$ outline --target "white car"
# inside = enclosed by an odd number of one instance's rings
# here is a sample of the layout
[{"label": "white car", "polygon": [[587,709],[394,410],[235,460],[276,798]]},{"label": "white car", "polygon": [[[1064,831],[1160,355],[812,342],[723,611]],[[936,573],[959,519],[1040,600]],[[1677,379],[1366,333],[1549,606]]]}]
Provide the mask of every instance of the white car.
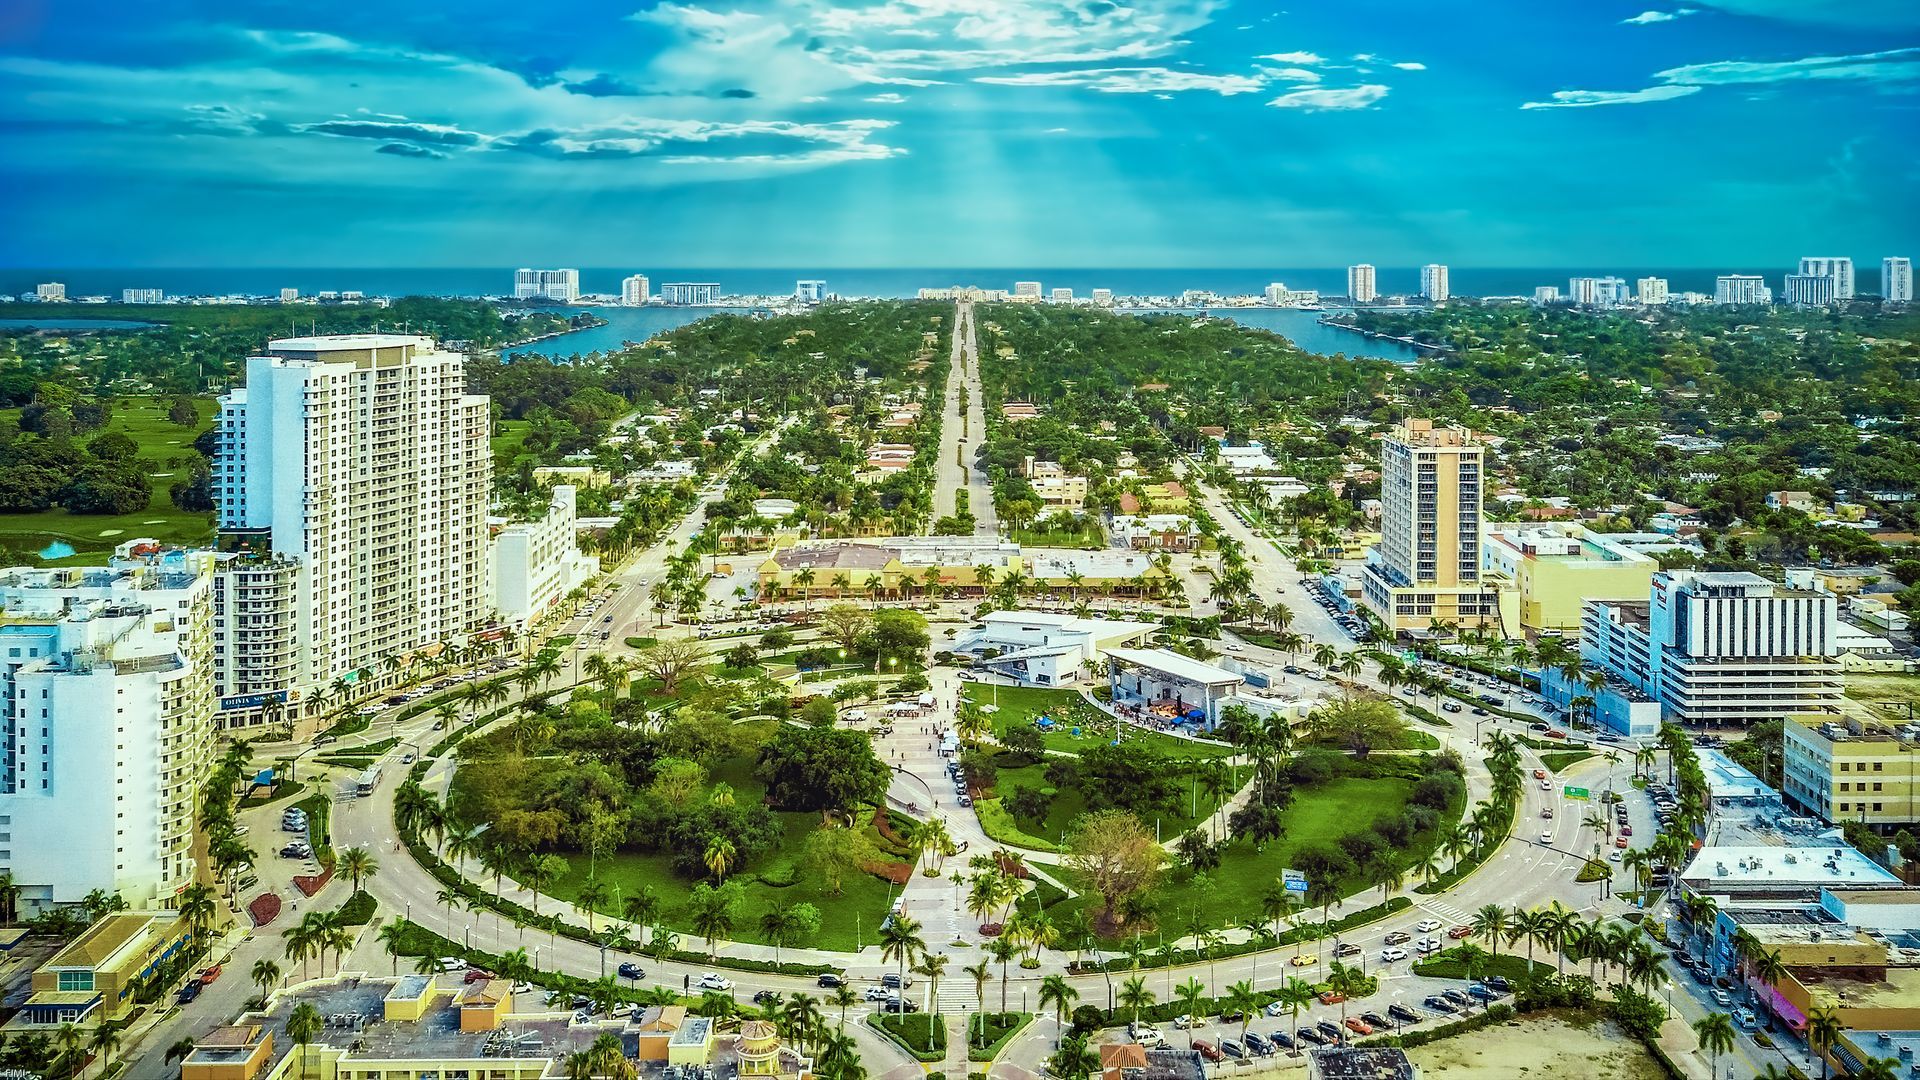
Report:
[{"label": "white car", "polygon": [[1280,1000],[1276,1000],[1271,1002],[1266,1006],[1265,1011],[1266,1015],[1277,1018],[1283,1015],[1287,1012],[1288,1008],[1286,1004]]},{"label": "white car", "polygon": [[864,988],[863,995],[866,1001],[884,1001],[892,995],[893,991],[877,985],[872,985]]},{"label": "white car", "polygon": [[1425,937],[1416,943],[1415,950],[1423,956],[1440,951],[1441,946],[1439,939],[1435,937]]},{"label": "white car", "polygon": [[726,991],[732,989],[733,984],[730,980],[713,973],[709,972],[702,974],[695,984],[699,989]]},{"label": "white car", "polygon": [[1540,789],[1543,791],[1551,791],[1552,787],[1551,780],[1543,778],[1539,782]]},{"label": "white car", "polygon": [[1540,842],[1543,844],[1549,844],[1553,841],[1554,835],[1551,830],[1544,830],[1540,835]]},{"label": "white car", "polygon": [[1172,1019],[1172,1026],[1179,1030],[1188,1030],[1200,1026],[1200,1022],[1195,1020],[1193,1016],[1189,1014],[1182,1014]]},{"label": "white car", "polygon": [[1441,925],[1439,920],[1429,918],[1424,919],[1417,923],[1415,928],[1417,932],[1424,934],[1439,930]]},{"label": "white car", "polygon": [[468,962],[460,958],[450,957],[439,960],[439,967],[444,972],[453,972],[466,970],[468,966]]},{"label": "white car", "polygon": [[1157,1045],[1163,1041],[1161,1033],[1149,1023],[1133,1023],[1128,1025],[1128,1033],[1130,1038],[1137,1043],[1150,1046]]},{"label": "white car", "polygon": [[1406,949],[1399,947],[1389,947],[1382,950],[1381,959],[1382,963],[1389,963],[1406,960],[1409,955]]}]

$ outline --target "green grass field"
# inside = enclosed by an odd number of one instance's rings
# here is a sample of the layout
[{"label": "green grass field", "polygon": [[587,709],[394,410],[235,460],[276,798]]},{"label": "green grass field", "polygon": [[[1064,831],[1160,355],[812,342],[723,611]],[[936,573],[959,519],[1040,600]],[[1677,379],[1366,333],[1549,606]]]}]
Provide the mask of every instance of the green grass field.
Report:
[{"label": "green grass field", "polygon": [[[990,725],[997,738],[1015,726],[1029,726],[1035,717],[1046,715],[1059,719],[1061,709],[1085,701],[1075,690],[995,686],[969,683],[964,692],[968,699],[984,705],[998,703],[998,711],[990,715]],[[1197,741],[1143,730],[1133,725],[1123,725],[1122,733],[1125,740],[1165,758],[1213,758],[1233,755],[1232,748],[1223,744]],[[1077,753],[1107,738],[1106,729],[1097,734],[1085,729],[1077,736],[1071,733],[1070,725],[1043,734],[1043,743],[1048,750]]]},{"label": "green grass field", "polygon": [[[1013,816],[1014,823],[1024,832],[1057,844],[1076,819],[1088,809],[1084,795],[1077,787],[1058,792],[1043,780],[1044,765],[999,769],[997,790],[1003,796],[1013,787],[1036,788],[1054,795],[1047,815],[1041,819]],[[1148,826],[1157,827],[1163,837],[1176,837],[1190,830],[1214,811],[1220,803],[1207,795],[1205,791],[1190,783],[1180,811],[1169,817],[1144,819]],[[1249,766],[1236,770],[1234,790],[1252,774]]]},{"label": "green grass field", "polygon": [[[76,550],[72,556],[46,561],[45,565],[82,565],[102,562],[116,545],[138,537],[151,537],[164,542],[184,544],[208,542],[213,534],[213,515],[179,511],[171,503],[167,490],[182,477],[182,471],[168,464],[173,458],[194,454],[193,441],[211,422],[217,404],[208,398],[194,400],[202,422],[189,430],[168,421],[166,399],[138,397],[114,399],[113,416],[105,430],[124,434],[135,442],[151,477],[152,501],[146,510],[124,515],[73,515],[61,509],[32,514],[0,514],[0,546],[35,554],[52,542],[64,542]],[[0,417],[18,419],[20,409],[0,410]],[[89,432],[84,438],[90,439],[103,432]]]},{"label": "green grass field", "polygon": [[532,425],[531,421],[501,419],[496,424],[496,429],[491,441],[491,450],[496,474],[511,471],[516,463]]}]

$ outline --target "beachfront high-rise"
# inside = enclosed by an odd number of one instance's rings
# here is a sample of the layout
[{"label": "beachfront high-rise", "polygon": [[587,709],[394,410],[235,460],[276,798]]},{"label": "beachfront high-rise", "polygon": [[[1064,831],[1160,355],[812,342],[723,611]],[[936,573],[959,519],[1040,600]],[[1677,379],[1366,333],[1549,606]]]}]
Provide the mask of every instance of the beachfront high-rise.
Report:
[{"label": "beachfront high-rise", "polygon": [[1718,305],[1747,305],[1770,304],[1773,298],[1771,290],[1766,286],[1763,278],[1758,275],[1729,274],[1717,276],[1714,303]]},{"label": "beachfront high-rise", "polygon": [[[218,424],[221,440],[214,477],[222,547],[255,553],[226,570],[261,569],[259,596],[236,594],[221,608],[221,670],[258,671],[261,666],[239,654],[249,648],[265,649],[286,660],[283,686],[254,686],[230,707],[246,711],[278,703],[289,722],[314,716],[316,695],[334,686],[387,677],[379,663],[458,638],[481,625],[490,611],[486,514],[490,474],[488,400],[465,392],[464,356],[439,350],[426,336],[364,334],[281,339],[248,361],[246,385],[223,397]],[[254,605],[285,618],[294,633],[290,646],[277,633],[256,637],[248,632]]]},{"label": "beachfront high-rise", "polygon": [[1786,304],[1798,306],[1821,306],[1832,302],[1835,298],[1833,277],[1825,275],[1794,274],[1784,277],[1782,299]]},{"label": "beachfront high-rise", "polygon": [[1472,431],[1457,427],[1435,427],[1429,419],[1408,419],[1381,442],[1381,543],[1370,549],[1362,577],[1363,600],[1390,630],[1425,630],[1436,621],[1462,628],[1500,623],[1500,591],[1481,574],[1484,488],[1483,447]]},{"label": "beachfront high-rise", "polygon": [[1881,292],[1884,300],[1891,303],[1911,303],[1913,299],[1912,262],[1909,257],[1889,257],[1882,260]]},{"label": "beachfront high-rise", "polygon": [[1638,303],[1644,306],[1664,306],[1670,301],[1669,281],[1665,278],[1657,277],[1642,277],[1636,282],[1636,298]]},{"label": "beachfront high-rise", "polygon": [[516,270],[514,296],[518,300],[543,300],[561,303],[572,303],[579,297],[579,273],[577,269],[558,269],[548,270],[521,268]]},{"label": "beachfront high-rise", "polygon": [[1850,257],[1804,257],[1799,260],[1799,275],[1829,278],[1832,283],[1832,300],[1851,300],[1855,294],[1853,264]]},{"label": "beachfront high-rise", "polygon": [[1347,291],[1349,299],[1356,303],[1369,303],[1377,298],[1376,277],[1375,266],[1368,264],[1358,264],[1349,267],[1347,273]]},{"label": "beachfront high-rise", "polygon": [[1445,265],[1435,264],[1426,264],[1420,270],[1421,296],[1428,301],[1437,303],[1446,301],[1449,297],[1448,269]]},{"label": "beachfront high-rise", "polygon": [[213,683],[208,661],[211,631],[210,556],[200,552],[117,556],[110,567],[22,568],[0,571],[0,656],[0,713],[5,725],[4,773],[0,775],[0,871],[12,876],[23,915],[79,902],[92,890],[119,895],[133,907],[170,906],[195,879],[194,840],[199,788],[205,779],[213,743]]},{"label": "beachfront high-rise", "polygon": [[650,302],[650,281],[645,275],[632,275],[622,280],[622,305],[631,307],[644,306]]}]

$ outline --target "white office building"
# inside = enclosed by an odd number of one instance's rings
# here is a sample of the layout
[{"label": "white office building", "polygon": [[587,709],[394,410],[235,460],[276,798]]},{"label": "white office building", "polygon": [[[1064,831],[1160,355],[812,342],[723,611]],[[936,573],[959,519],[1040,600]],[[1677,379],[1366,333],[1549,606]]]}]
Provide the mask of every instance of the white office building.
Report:
[{"label": "white office building", "polygon": [[1445,265],[1435,264],[1426,264],[1420,270],[1421,296],[1428,301],[1437,303],[1446,301],[1450,295],[1448,280],[1448,269]]},{"label": "white office building", "polygon": [[1113,291],[1109,288],[1095,288],[1090,292],[1091,299],[1094,304],[1102,306],[1111,306],[1113,302]]},{"label": "white office building", "polygon": [[1849,257],[1803,257],[1799,262],[1799,274],[1805,276],[1824,277],[1832,280],[1833,300],[1851,300],[1855,294],[1853,262]]},{"label": "white office building", "polygon": [[1669,283],[1667,279],[1658,277],[1642,277],[1636,282],[1636,296],[1638,303],[1644,306],[1664,306],[1669,302],[1670,296]]},{"label": "white office building", "polygon": [[1556,286],[1539,286],[1534,289],[1533,299],[1535,304],[1546,305],[1558,303],[1562,300],[1560,289]]},{"label": "white office building", "polygon": [[169,906],[195,879],[194,841],[199,791],[211,762],[213,695],[207,657],[212,627],[207,554],[177,552],[116,560],[110,566],[0,570],[0,600],[7,615],[0,630],[0,708],[5,724],[4,778],[0,786],[0,868],[20,890],[19,909],[25,915],[79,902],[92,890],[119,895],[135,908]]},{"label": "white office building", "polygon": [[502,621],[517,628],[533,622],[598,572],[598,559],[580,552],[576,543],[576,489],[569,485],[555,486],[547,512],[538,520],[504,525],[492,538],[490,552],[493,605]]},{"label": "white office building", "polygon": [[543,300],[561,303],[574,303],[579,297],[579,273],[577,269],[562,269],[546,270],[521,268],[516,271],[514,297],[521,300]]},{"label": "white office building", "polygon": [[[464,356],[438,350],[430,338],[392,334],[363,334],[282,339],[248,360],[246,385],[222,398],[214,482],[222,546],[298,565],[290,576],[294,640],[287,686],[256,689],[257,693],[284,692],[294,720],[311,714],[314,691],[340,683],[353,684],[382,660],[463,636],[483,624],[490,609],[485,516],[490,476],[488,399],[465,393]],[[225,639],[236,644],[249,628],[245,611],[221,609]]]},{"label": "white office building", "polygon": [[1772,292],[1760,275],[1729,274],[1717,276],[1714,303],[1718,305],[1742,305],[1771,304],[1773,299]]},{"label": "white office building", "polygon": [[1582,662],[1657,703],[1661,717],[1669,721],[1706,726],[1744,725],[1790,715],[1832,712],[1842,698],[1836,597],[1830,593],[1785,587],[1755,574],[1675,571],[1654,574],[1649,601],[1591,601],[1584,610],[1581,640]]},{"label": "white office building", "polygon": [[1375,266],[1368,264],[1357,264],[1349,267],[1347,273],[1347,290],[1349,299],[1356,303],[1370,303],[1378,297]]},{"label": "white office building", "polygon": [[1823,306],[1835,301],[1835,282],[1833,277],[1824,275],[1794,274],[1784,277],[1782,297],[1786,304],[1801,306]]},{"label": "white office building", "polygon": [[284,304],[293,303],[300,299],[300,293],[298,288],[290,287],[284,287],[279,290],[279,301]]},{"label": "white office building", "polygon": [[622,280],[621,302],[623,306],[635,307],[648,305],[651,298],[648,276],[635,274]]},{"label": "white office building", "polygon": [[43,283],[36,286],[35,295],[36,299],[43,302],[57,302],[66,300],[66,286],[62,283]]},{"label": "white office building", "polygon": [[819,304],[825,301],[827,294],[826,281],[822,279],[801,279],[796,282],[795,299],[799,302],[809,304]]},{"label": "white office building", "polygon": [[1156,628],[1152,623],[1078,618],[1069,614],[1014,610],[986,614],[976,628],[962,631],[956,638],[952,651],[972,657],[978,667],[1016,679],[1024,685],[1057,686],[1080,681],[1095,668],[1107,649],[1138,644]]},{"label": "white office building", "polygon": [[1038,281],[1016,281],[1014,288],[1013,297],[1020,299],[1039,299],[1043,296],[1042,283]]},{"label": "white office building", "polygon": [[662,284],[660,295],[661,304],[677,306],[711,306],[717,304],[720,294],[720,287],[719,283],[671,282]]},{"label": "white office building", "polygon": [[1050,301],[1057,303],[1069,303],[1073,301],[1073,289],[1065,287],[1054,287],[1050,292]]},{"label": "white office building", "polygon": [[1913,299],[1912,262],[1909,257],[1887,257],[1882,262],[1881,292],[1885,301],[1892,303],[1911,303]]},{"label": "white office building", "polygon": [[157,288],[131,288],[122,290],[122,304],[158,304],[164,302],[164,290]]}]

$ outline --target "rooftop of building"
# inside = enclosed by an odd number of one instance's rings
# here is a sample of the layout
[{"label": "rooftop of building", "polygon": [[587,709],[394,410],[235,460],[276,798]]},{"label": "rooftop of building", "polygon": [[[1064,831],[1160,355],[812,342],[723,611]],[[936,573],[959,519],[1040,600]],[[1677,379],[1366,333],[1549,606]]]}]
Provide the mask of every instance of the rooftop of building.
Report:
[{"label": "rooftop of building", "polygon": [[434,340],[428,336],[384,333],[361,334],[313,335],[270,340],[266,350],[271,354],[308,354],[335,351],[352,351],[413,346],[423,349],[431,349]]},{"label": "rooftop of building", "polygon": [[1157,629],[1159,624],[1122,620],[1084,618],[1065,612],[1048,612],[1021,610],[1007,610],[988,613],[979,619],[990,626],[1047,627],[1067,632],[1088,633],[1100,638],[1110,637],[1119,634],[1130,634]]},{"label": "rooftop of building", "polygon": [[1105,655],[1121,664],[1130,665],[1197,684],[1213,686],[1244,683],[1244,676],[1165,649],[1109,649]]},{"label": "rooftop of building", "polygon": [[344,980],[278,995],[270,1013],[243,1016],[241,1023],[258,1024],[273,1034],[276,1056],[286,1053],[292,1045],[285,1028],[293,1009],[302,1003],[311,1004],[326,1021],[313,1043],[352,1051],[360,1059],[421,1060],[455,1060],[491,1057],[555,1057],[586,1048],[603,1032],[624,1027],[573,1023],[571,1014],[520,1014],[504,1019],[496,1030],[461,1032],[458,1009],[450,1002],[465,984],[453,982],[458,976],[443,976],[435,980],[436,992],[444,995],[416,1021],[385,1021],[383,1006],[399,979],[350,977]]},{"label": "rooftop of building", "polygon": [[1076,571],[1084,578],[1137,578],[1154,569],[1153,557],[1149,553],[1120,549],[1105,548],[1089,550],[1065,549],[1031,550],[1027,552],[1028,577],[1038,580],[1064,579]]},{"label": "rooftop of building", "polygon": [[1871,980],[1847,978],[1840,975],[1811,972],[1796,977],[1817,998],[1830,995],[1834,1007],[1855,1009],[1874,1008],[1920,1009],[1920,967],[1888,967],[1884,978]]},{"label": "rooftop of building", "polygon": [[1409,418],[1392,430],[1391,438],[1406,445],[1424,448],[1460,448],[1477,445],[1477,435],[1470,429],[1457,426],[1435,426],[1431,420],[1420,418]]},{"label": "rooftop of building", "polygon": [[1671,583],[1694,594],[1751,595],[1782,597],[1811,597],[1832,595],[1814,590],[1793,588],[1748,571],[1672,571],[1664,573]]},{"label": "rooftop of building", "polygon": [[1486,530],[1486,544],[1504,547],[1514,558],[1564,565],[1616,566],[1627,565],[1656,566],[1655,560],[1630,546],[1614,543],[1607,534],[1593,533],[1579,527],[1550,522],[1490,524]]},{"label": "rooftop of building", "polygon": [[1735,762],[1720,750],[1711,748],[1696,748],[1694,752],[1707,782],[1710,797],[1714,799],[1764,799],[1774,797],[1777,793],[1751,771]]},{"label": "rooftop of building", "polygon": [[1787,716],[1788,729],[1808,739],[1832,743],[1904,744],[1920,753],[1920,724],[1894,725],[1853,711],[1837,716]]},{"label": "rooftop of building", "polygon": [[1700,849],[1681,877],[1699,891],[1710,893],[1731,887],[1752,886],[1810,887],[1843,885],[1893,884],[1899,881],[1892,873],[1854,849],[1838,842],[1817,847],[1715,846]]},{"label": "rooftop of building", "polygon": [[54,955],[45,965],[51,968],[95,968],[110,961],[117,953],[161,923],[171,926],[177,917],[171,913],[149,912],[122,912],[105,916],[90,926],[77,938]]},{"label": "rooftop of building", "polygon": [[1418,1073],[1404,1051],[1397,1048],[1347,1048],[1313,1049],[1312,1057],[1317,1075],[1325,1080],[1414,1080]]}]

